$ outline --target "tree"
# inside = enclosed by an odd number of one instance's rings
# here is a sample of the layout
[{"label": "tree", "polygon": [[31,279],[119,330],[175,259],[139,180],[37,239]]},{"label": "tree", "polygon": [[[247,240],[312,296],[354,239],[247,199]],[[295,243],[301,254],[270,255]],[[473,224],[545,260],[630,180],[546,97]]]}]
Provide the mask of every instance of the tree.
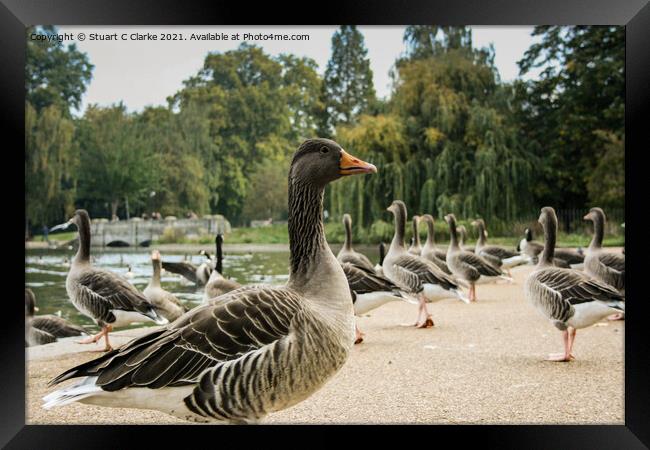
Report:
[{"label": "tree", "polygon": [[202,158],[209,170],[209,178],[218,173],[218,179],[210,184],[210,208],[223,214],[236,223],[244,219],[243,208],[251,186],[252,175],[265,160],[276,158],[288,158],[300,140],[312,136],[316,128],[316,116],[322,108],[317,96],[322,82],[316,71],[316,63],[311,59],[285,55],[274,58],[264,53],[261,48],[243,43],[238,49],[222,53],[212,53],[207,56],[202,70],[185,82],[185,87],[170,100],[171,108],[182,116],[191,108],[200,106],[208,122],[203,124],[209,131],[201,140]]},{"label": "tree", "polygon": [[327,115],[327,126],[334,129],[339,123],[352,124],[358,115],[365,113],[375,100],[375,92],[372,79],[372,72],[364,43],[363,35],[357,30],[356,26],[341,26],[339,30],[335,32],[332,38],[332,55],[329,61],[325,72],[322,98],[325,102]]},{"label": "tree", "polygon": [[587,186],[592,173],[607,154],[608,139],[594,139],[596,130],[624,138],[625,28],[618,26],[536,26],[532,34],[542,39],[530,47],[519,63],[521,75],[535,68],[543,69],[538,80],[517,83],[517,112],[522,140],[543,160],[538,169],[543,177],[534,194],[538,203],[552,204],[560,208],[585,207],[594,191]]},{"label": "tree", "polygon": [[606,208],[624,208],[625,202],[625,144],[624,139],[610,132],[604,132],[598,129],[595,133],[595,137],[602,142],[605,150],[594,170],[587,176],[587,186],[591,205]]},{"label": "tree", "polygon": [[29,227],[29,223],[44,225],[57,221],[73,212],[75,198],[77,155],[73,141],[74,131],[73,123],[58,106],[53,105],[45,107],[39,112],[27,102],[25,122],[25,168],[26,226]]},{"label": "tree", "polygon": [[38,111],[50,105],[58,105],[68,116],[70,107],[79,108],[82,96],[92,76],[93,65],[89,61],[86,54],[78,51],[75,44],[71,44],[65,47],[61,41],[54,39],[35,40],[30,38],[33,33],[51,37],[58,33],[56,27],[50,26],[27,28],[26,63],[25,69],[26,97],[28,102]]},{"label": "tree", "polygon": [[29,27],[26,32],[26,54],[25,77],[26,100],[25,111],[25,172],[26,228],[28,232],[33,224],[43,225],[61,220],[73,211],[76,194],[78,150],[74,137],[74,123],[70,114],[70,107],[78,108],[87,84],[90,80],[93,67],[88,61],[86,54],[78,51],[73,44],[65,48],[59,40],[36,40],[29,38],[33,33],[43,35],[54,35],[58,32],[54,26]]},{"label": "tree", "polygon": [[[103,108],[93,105],[89,106],[79,124],[77,139],[82,150],[79,180],[79,192],[81,201],[102,203],[109,202],[111,217],[115,216],[120,202],[126,200],[137,201],[148,195],[152,190],[159,161],[157,156],[146,146],[142,137],[142,130],[134,119],[126,113],[126,108],[122,103],[108,108]],[[169,161],[173,164],[179,164],[179,161]]]}]

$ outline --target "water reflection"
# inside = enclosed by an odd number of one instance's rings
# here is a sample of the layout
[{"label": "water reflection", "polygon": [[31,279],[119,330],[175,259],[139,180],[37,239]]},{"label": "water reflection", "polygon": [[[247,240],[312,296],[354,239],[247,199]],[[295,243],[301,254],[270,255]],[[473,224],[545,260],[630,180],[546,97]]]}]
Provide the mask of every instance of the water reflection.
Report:
[{"label": "water reflection", "polygon": [[[69,301],[65,288],[65,281],[69,268],[69,261],[73,256],[74,252],[70,250],[46,250],[26,250],[25,270],[26,286],[32,289],[35,295],[40,314],[59,314],[64,318],[72,322],[93,329],[97,328],[92,321],[78,312]],[[284,284],[288,280],[289,264],[289,251],[243,253],[232,253],[225,251],[223,265],[224,275],[234,279],[242,284]],[[152,272],[149,249],[98,249],[92,248],[93,265],[108,269],[123,276],[127,274],[129,265],[134,277],[127,280],[142,291],[149,282]],[[161,276],[162,287],[173,293],[190,308],[200,304],[202,300],[203,290],[178,275],[167,272]],[[186,260],[197,265],[204,261],[204,257],[194,252],[162,252],[163,261],[176,262]],[[358,248],[376,262],[379,254],[375,248]],[[332,247],[336,255],[338,247]],[[205,251],[214,251],[207,246]],[[136,324],[131,327],[142,326]]]}]

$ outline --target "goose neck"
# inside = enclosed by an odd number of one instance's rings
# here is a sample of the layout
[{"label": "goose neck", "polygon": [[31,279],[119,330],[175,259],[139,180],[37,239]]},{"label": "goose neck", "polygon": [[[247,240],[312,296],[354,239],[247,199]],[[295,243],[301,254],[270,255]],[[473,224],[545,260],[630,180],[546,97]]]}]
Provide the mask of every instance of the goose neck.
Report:
[{"label": "goose neck", "polygon": [[553,265],[553,261],[556,242],[557,228],[557,222],[549,218],[544,225],[544,240],[545,238],[544,247],[542,253],[539,257],[539,261],[538,265],[542,266],[545,265]]},{"label": "goose neck", "polygon": [[351,222],[348,220],[344,220],[345,236],[344,249],[348,251],[352,251],[352,241]]},{"label": "goose neck", "polygon": [[75,256],[75,262],[79,263],[84,262],[89,262],[90,258],[90,247],[91,237],[90,224],[86,217],[82,215],[79,218],[78,224],[79,242],[79,246],[77,252]]},{"label": "goose neck", "polygon": [[406,216],[404,212],[401,208],[397,208],[394,213],[394,217],[395,231],[393,239],[391,243],[391,248],[404,248],[405,246],[404,240],[406,221]]},{"label": "goose neck", "polygon": [[590,249],[597,249],[601,248],[604,236],[604,218],[600,214],[596,214],[593,220],[594,229],[594,233],[592,239],[590,243]]},{"label": "goose neck", "polygon": [[304,284],[311,278],[321,255],[329,249],[325,238],[322,217],[322,205],[324,193],[324,189],[310,184],[296,178],[289,179],[288,203],[288,227],[290,246],[290,281],[297,286]]},{"label": "goose neck", "polygon": [[426,221],[427,225],[427,237],[426,241],[425,246],[430,247],[434,247],[435,245],[434,229],[434,225],[433,221],[429,219],[429,220]]},{"label": "goose neck", "polygon": [[158,287],[160,287],[161,277],[161,260],[159,259],[154,259],[153,261],[152,259],[153,270],[153,274],[151,282],[151,286]]}]

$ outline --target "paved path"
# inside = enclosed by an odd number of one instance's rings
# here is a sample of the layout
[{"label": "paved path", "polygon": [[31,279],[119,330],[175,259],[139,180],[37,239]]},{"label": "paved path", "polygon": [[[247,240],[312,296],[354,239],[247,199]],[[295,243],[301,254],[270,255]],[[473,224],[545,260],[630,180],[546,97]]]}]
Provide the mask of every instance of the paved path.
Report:
[{"label": "paved path", "polygon": [[[578,332],[574,352],[577,359],[569,363],[552,363],[544,360],[548,353],[560,351],[562,347],[560,332],[540,315],[523,298],[522,284],[532,267],[525,266],[513,269],[514,284],[481,285],[477,289],[478,303],[467,305],[456,300],[445,300],[430,306],[436,326],[430,329],[401,328],[400,323],[416,321],[416,306],[403,303],[389,304],[360,319],[358,324],[366,334],[365,343],[355,346],[348,361],[338,374],[318,392],[300,404],[269,416],[264,423],[421,423],[540,424],[573,423],[624,424],[624,321],[605,322]],[[69,367],[97,356],[84,346],[81,352],[30,350],[28,390],[28,423],[52,424],[91,423],[137,424],[184,423],[173,417],[153,411],[103,408],[80,404],[73,404],[47,411],[40,408],[41,397],[54,389],[46,387],[47,381]],[[142,330],[128,330],[127,334],[134,335]]]}]

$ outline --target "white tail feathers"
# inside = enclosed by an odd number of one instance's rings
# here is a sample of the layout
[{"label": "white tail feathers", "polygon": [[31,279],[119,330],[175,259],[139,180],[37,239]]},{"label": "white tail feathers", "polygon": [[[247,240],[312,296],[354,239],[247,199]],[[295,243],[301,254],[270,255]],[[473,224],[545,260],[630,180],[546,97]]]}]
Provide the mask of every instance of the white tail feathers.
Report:
[{"label": "white tail feathers", "polygon": [[465,296],[465,295],[462,291],[457,289],[453,289],[452,292],[454,292],[459,300],[460,300],[466,303],[467,304],[471,303],[470,302],[469,298]]},{"label": "white tail feathers", "polygon": [[82,382],[63,389],[60,389],[49,394],[42,398],[46,402],[41,406],[45,409],[49,409],[54,407],[61,406],[80,400],[102,391],[101,387],[95,385],[96,377],[88,377]]},{"label": "white tail feathers", "polygon": [[527,255],[517,255],[512,257],[503,259],[502,262],[502,267],[507,268],[509,268],[528,263],[530,259]]}]

